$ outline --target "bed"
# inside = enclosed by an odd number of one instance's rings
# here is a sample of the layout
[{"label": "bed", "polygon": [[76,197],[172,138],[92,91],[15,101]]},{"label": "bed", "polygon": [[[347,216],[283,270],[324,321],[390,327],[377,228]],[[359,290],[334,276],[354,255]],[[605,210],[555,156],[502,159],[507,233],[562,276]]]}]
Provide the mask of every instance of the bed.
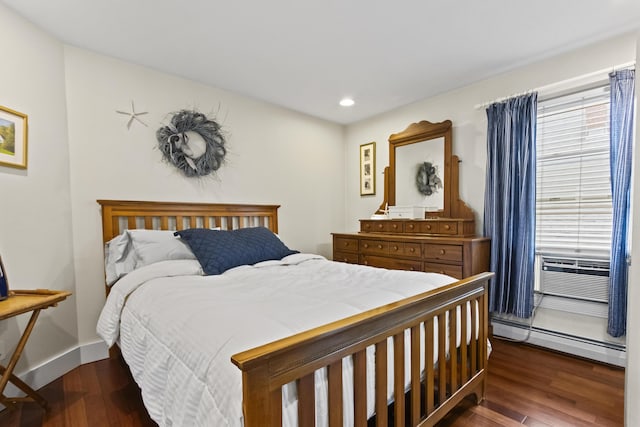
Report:
[{"label": "bed", "polygon": [[[99,332],[109,344],[117,343],[136,381],[140,385],[145,406],[160,425],[242,425],[246,426],[317,425],[434,425],[464,398],[472,394],[479,403],[484,397],[488,350],[486,293],[491,273],[484,273],[460,281],[438,274],[394,271],[334,262],[312,254],[290,253],[281,259],[230,268],[220,275],[202,276],[197,259],[172,259],[146,265],[117,280],[107,291],[109,295],[99,322]],[[278,233],[277,206],[267,205],[149,202],[98,200],[102,208],[103,241],[107,243],[127,230],[168,230],[213,229],[231,231],[265,228]],[[281,316],[273,319],[262,316],[269,309]],[[188,375],[196,391],[181,384]],[[189,411],[176,415],[171,412],[186,406]],[[306,288],[315,288],[319,295],[307,293]],[[168,342],[176,341],[176,347],[169,351]],[[215,317],[202,317],[208,312]]]}]

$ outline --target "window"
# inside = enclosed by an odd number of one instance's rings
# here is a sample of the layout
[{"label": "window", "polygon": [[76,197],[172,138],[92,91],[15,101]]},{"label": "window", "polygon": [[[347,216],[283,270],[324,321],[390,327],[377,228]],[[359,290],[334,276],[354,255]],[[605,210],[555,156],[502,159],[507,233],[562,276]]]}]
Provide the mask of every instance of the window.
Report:
[{"label": "window", "polygon": [[540,101],[538,105],[536,150],[536,251],[538,255],[564,256],[572,258],[609,259],[612,222],[612,203],[609,164],[609,124],[610,102],[608,81],[600,85],[575,93]]}]

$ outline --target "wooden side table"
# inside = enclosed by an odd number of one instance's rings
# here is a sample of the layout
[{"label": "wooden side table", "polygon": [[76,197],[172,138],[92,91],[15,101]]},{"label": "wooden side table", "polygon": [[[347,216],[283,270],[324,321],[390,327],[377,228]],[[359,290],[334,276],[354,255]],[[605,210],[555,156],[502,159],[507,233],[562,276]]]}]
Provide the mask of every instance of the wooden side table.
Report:
[{"label": "wooden side table", "polygon": [[[0,403],[11,409],[15,409],[15,404],[19,402],[36,402],[47,410],[47,402],[42,396],[12,373],[23,351],[27,341],[34,327],[40,311],[56,305],[70,296],[71,292],[42,289],[36,290],[14,290],[9,293],[9,298],[0,302],[0,321],[25,313],[32,312],[31,317],[6,367],[0,364],[0,398]],[[4,391],[9,381],[28,395],[25,397],[5,397]]]}]

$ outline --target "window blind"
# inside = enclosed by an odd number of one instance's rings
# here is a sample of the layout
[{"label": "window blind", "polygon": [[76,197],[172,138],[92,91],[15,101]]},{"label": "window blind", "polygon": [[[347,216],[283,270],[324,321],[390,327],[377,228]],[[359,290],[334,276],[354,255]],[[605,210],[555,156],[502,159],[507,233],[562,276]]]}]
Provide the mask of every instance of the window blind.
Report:
[{"label": "window blind", "polygon": [[543,255],[561,255],[579,258],[609,259],[612,224],[612,203],[609,164],[609,127],[610,99],[607,83],[602,86],[540,102],[538,106],[536,148],[536,253]]}]

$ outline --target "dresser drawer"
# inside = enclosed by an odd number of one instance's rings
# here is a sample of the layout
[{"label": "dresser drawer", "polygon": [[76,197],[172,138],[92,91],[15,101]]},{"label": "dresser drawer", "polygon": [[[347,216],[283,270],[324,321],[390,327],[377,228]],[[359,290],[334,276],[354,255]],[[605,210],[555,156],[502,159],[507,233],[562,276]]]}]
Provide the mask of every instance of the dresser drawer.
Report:
[{"label": "dresser drawer", "polygon": [[419,233],[431,234],[435,234],[439,232],[438,225],[438,223],[434,221],[435,222],[422,222],[418,224],[419,229]]},{"label": "dresser drawer", "polygon": [[401,221],[385,220],[361,220],[361,231],[366,232],[376,232],[399,233],[403,233],[403,224]]},{"label": "dresser drawer", "polygon": [[388,241],[388,254],[391,256],[402,256],[404,248],[403,247],[403,243],[399,242],[390,241],[389,243]]},{"label": "dresser drawer", "polygon": [[462,246],[454,245],[449,245],[429,244],[424,246],[424,254],[425,258],[430,259],[462,262],[463,256]]},{"label": "dresser drawer", "polygon": [[359,262],[359,256],[357,253],[341,252],[334,252],[333,259],[335,261],[349,263],[354,264],[358,264]]},{"label": "dresser drawer", "polygon": [[422,261],[416,261],[392,258],[372,255],[361,255],[359,264],[370,266],[397,270],[418,271],[422,271]]},{"label": "dresser drawer", "polygon": [[439,222],[438,227],[438,233],[441,234],[445,234],[456,235],[458,232],[458,223],[456,222],[442,221],[444,222]]},{"label": "dresser drawer", "polygon": [[358,239],[354,238],[334,237],[334,245],[333,250],[343,252],[351,252],[358,253]]},{"label": "dresser drawer", "polygon": [[416,221],[417,222],[414,222],[408,221],[404,223],[404,227],[403,232],[408,234],[412,233],[416,233],[420,232],[420,227],[421,223]]},{"label": "dresser drawer", "polygon": [[389,254],[389,250],[390,242],[385,241],[381,240],[362,240],[360,243],[360,253],[365,254],[372,254],[385,255]]},{"label": "dresser drawer", "polygon": [[417,243],[404,243],[402,246],[402,255],[406,257],[418,258],[422,258],[421,244]]},{"label": "dresser drawer", "polygon": [[463,277],[462,270],[462,266],[425,262],[424,267],[424,272],[430,272],[443,274],[451,276],[458,279],[462,279]]}]

